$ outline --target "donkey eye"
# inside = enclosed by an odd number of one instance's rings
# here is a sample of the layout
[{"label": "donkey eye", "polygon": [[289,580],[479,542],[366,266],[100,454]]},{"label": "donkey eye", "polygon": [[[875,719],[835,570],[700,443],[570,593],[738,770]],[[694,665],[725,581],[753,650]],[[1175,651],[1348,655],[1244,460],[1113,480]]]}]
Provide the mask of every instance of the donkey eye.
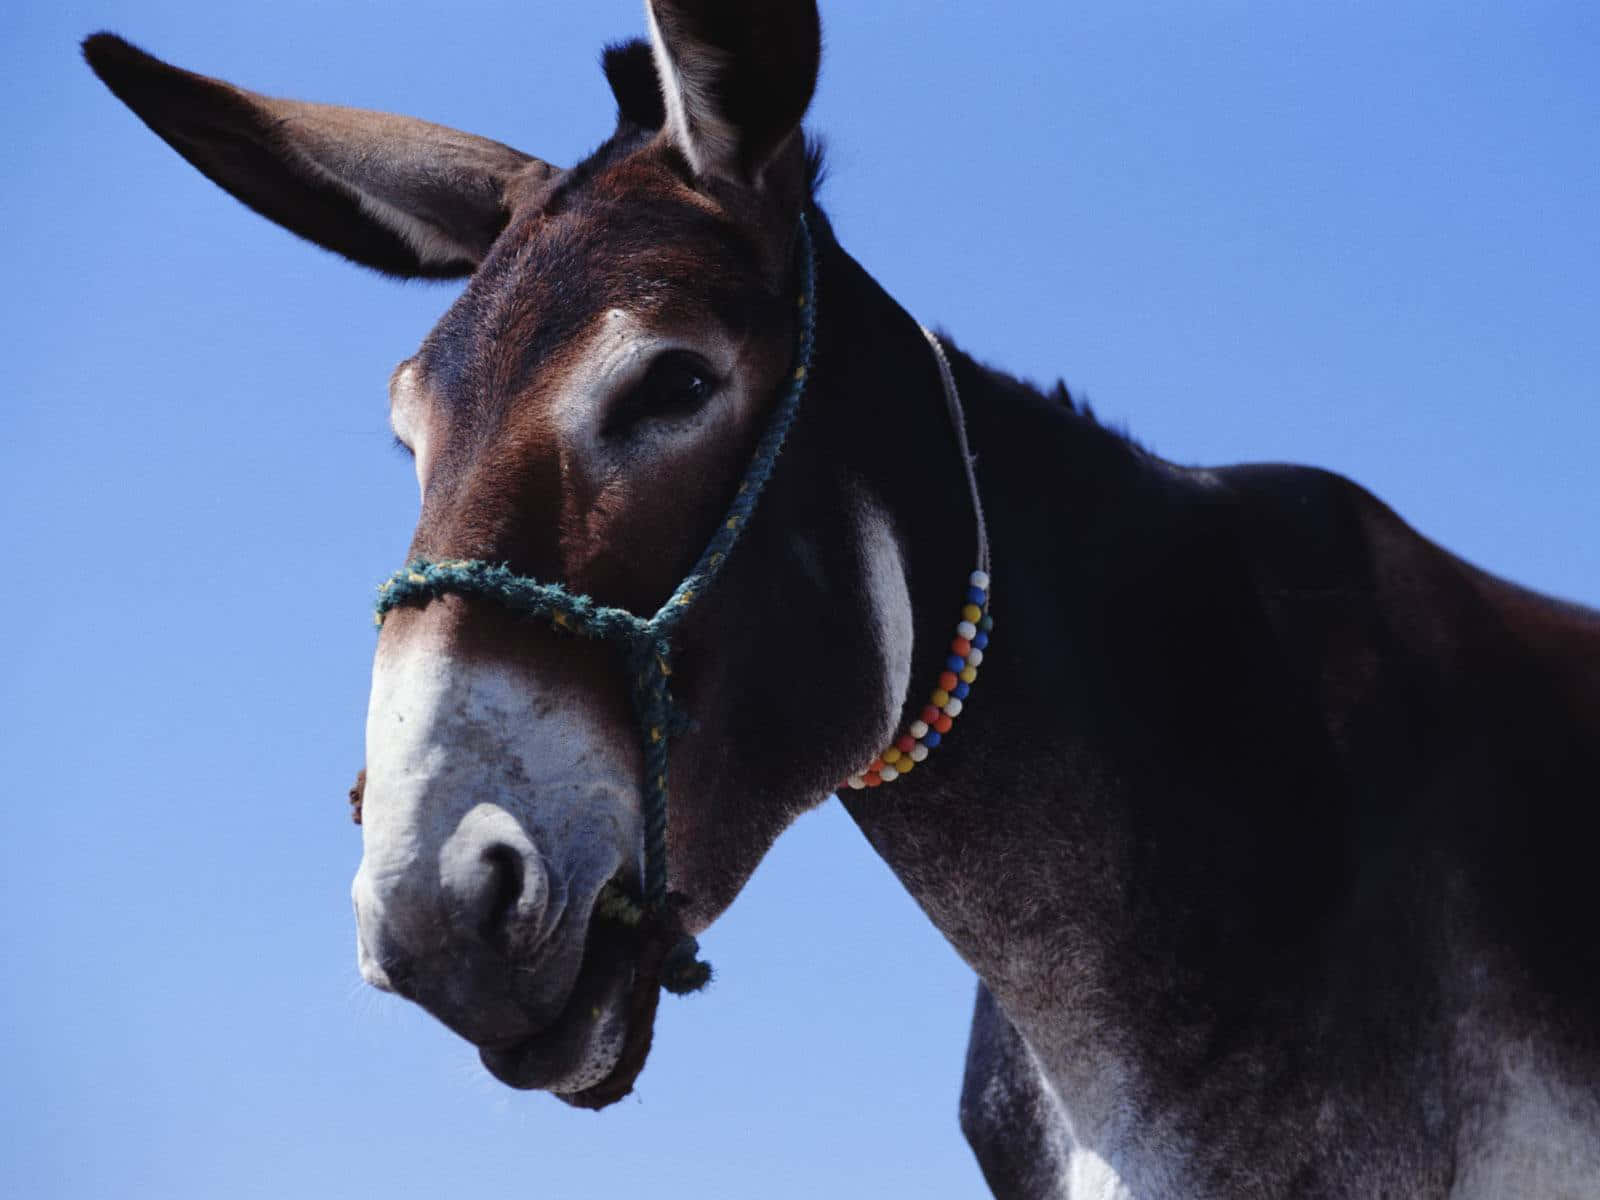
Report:
[{"label": "donkey eye", "polygon": [[606,432],[616,432],[643,419],[681,417],[697,412],[717,390],[718,383],[710,367],[698,356],[688,351],[670,350],[661,354],[653,361],[644,377],[618,401],[606,422]]}]

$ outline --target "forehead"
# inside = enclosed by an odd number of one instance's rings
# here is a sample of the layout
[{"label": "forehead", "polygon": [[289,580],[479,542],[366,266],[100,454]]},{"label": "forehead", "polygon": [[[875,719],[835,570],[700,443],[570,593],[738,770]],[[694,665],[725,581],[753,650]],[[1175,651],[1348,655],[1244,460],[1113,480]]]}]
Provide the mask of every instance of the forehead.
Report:
[{"label": "forehead", "polygon": [[423,344],[417,363],[439,385],[468,374],[475,383],[513,392],[610,311],[621,310],[646,327],[712,322],[737,339],[781,318],[780,283],[765,266],[760,228],[691,184],[672,150],[651,144],[630,149],[609,144],[572,172],[549,194],[522,205],[467,288]]}]

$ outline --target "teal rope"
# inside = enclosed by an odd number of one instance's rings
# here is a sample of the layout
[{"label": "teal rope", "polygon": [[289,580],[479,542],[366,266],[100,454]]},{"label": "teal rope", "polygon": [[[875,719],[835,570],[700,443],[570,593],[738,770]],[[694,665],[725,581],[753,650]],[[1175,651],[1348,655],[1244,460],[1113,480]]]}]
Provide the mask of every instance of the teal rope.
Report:
[{"label": "teal rope", "polygon": [[[672,634],[701,592],[715,580],[750,520],[796,416],[811,364],[815,329],[815,267],[813,243],[803,214],[799,226],[801,288],[795,365],[726,514],[694,566],[658,611],[647,620],[553,584],[514,574],[508,567],[475,560],[413,562],[380,585],[375,618],[380,626],[388,611],[400,605],[420,605],[447,593],[483,596],[523,616],[549,619],[556,627],[581,636],[615,643],[622,650],[643,751],[644,903],[649,912],[664,916],[667,905],[668,744],[684,727],[671,696]],[[697,959],[696,939],[685,935],[666,957],[662,970],[662,986],[677,994],[700,989],[710,980],[710,965]],[[604,912],[628,913],[629,905],[614,895],[601,905]]]}]

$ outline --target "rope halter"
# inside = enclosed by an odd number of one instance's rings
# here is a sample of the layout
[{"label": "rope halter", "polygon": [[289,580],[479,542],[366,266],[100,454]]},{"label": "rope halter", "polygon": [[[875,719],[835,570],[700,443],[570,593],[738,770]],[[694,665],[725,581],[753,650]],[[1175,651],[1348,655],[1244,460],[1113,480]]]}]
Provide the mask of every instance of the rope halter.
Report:
[{"label": "rope halter", "polygon": [[[508,567],[477,560],[415,561],[380,584],[375,617],[379,626],[389,610],[403,605],[420,606],[448,592],[492,599],[517,614],[546,619],[562,631],[615,644],[622,652],[643,751],[642,789],[644,905],[643,910],[610,884],[596,911],[625,924],[667,920],[668,748],[687,723],[669,691],[673,659],[672,635],[701,593],[716,579],[749,522],[795,418],[810,368],[815,330],[815,259],[809,227],[803,213],[799,221],[800,293],[797,341],[793,369],[725,516],[692,569],[652,618],[644,619],[627,610],[607,606],[563,586],[515,574]],[[678,995],[701,989],[711,978],[710,965],[698,959],[698,943],[685,933],[664,959],[660,985]]]}]

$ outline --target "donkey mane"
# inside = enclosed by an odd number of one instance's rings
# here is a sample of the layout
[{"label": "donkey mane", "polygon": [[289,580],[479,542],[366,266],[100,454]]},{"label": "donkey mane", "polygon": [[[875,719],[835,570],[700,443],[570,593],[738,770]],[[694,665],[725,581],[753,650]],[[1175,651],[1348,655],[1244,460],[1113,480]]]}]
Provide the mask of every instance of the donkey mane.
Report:
[{"label": "donkey mane", "polygon": [[974,357],[964,350],[958,341],[941,328],[936,332],[946,349],[963,360],[967,367],[984,381],[977,394],[1025,410],[1054,411],[1069,418],[1069,425],[1077,429],[1077,438],[1072,441],[1073,452],[1083,454],[1086,461],[1097,462],[1103,459],[1163,463],[1124,427],[1104,423],[1083,394],[1074,394],[1065,380],[1059,378],[1047,387]]}]

